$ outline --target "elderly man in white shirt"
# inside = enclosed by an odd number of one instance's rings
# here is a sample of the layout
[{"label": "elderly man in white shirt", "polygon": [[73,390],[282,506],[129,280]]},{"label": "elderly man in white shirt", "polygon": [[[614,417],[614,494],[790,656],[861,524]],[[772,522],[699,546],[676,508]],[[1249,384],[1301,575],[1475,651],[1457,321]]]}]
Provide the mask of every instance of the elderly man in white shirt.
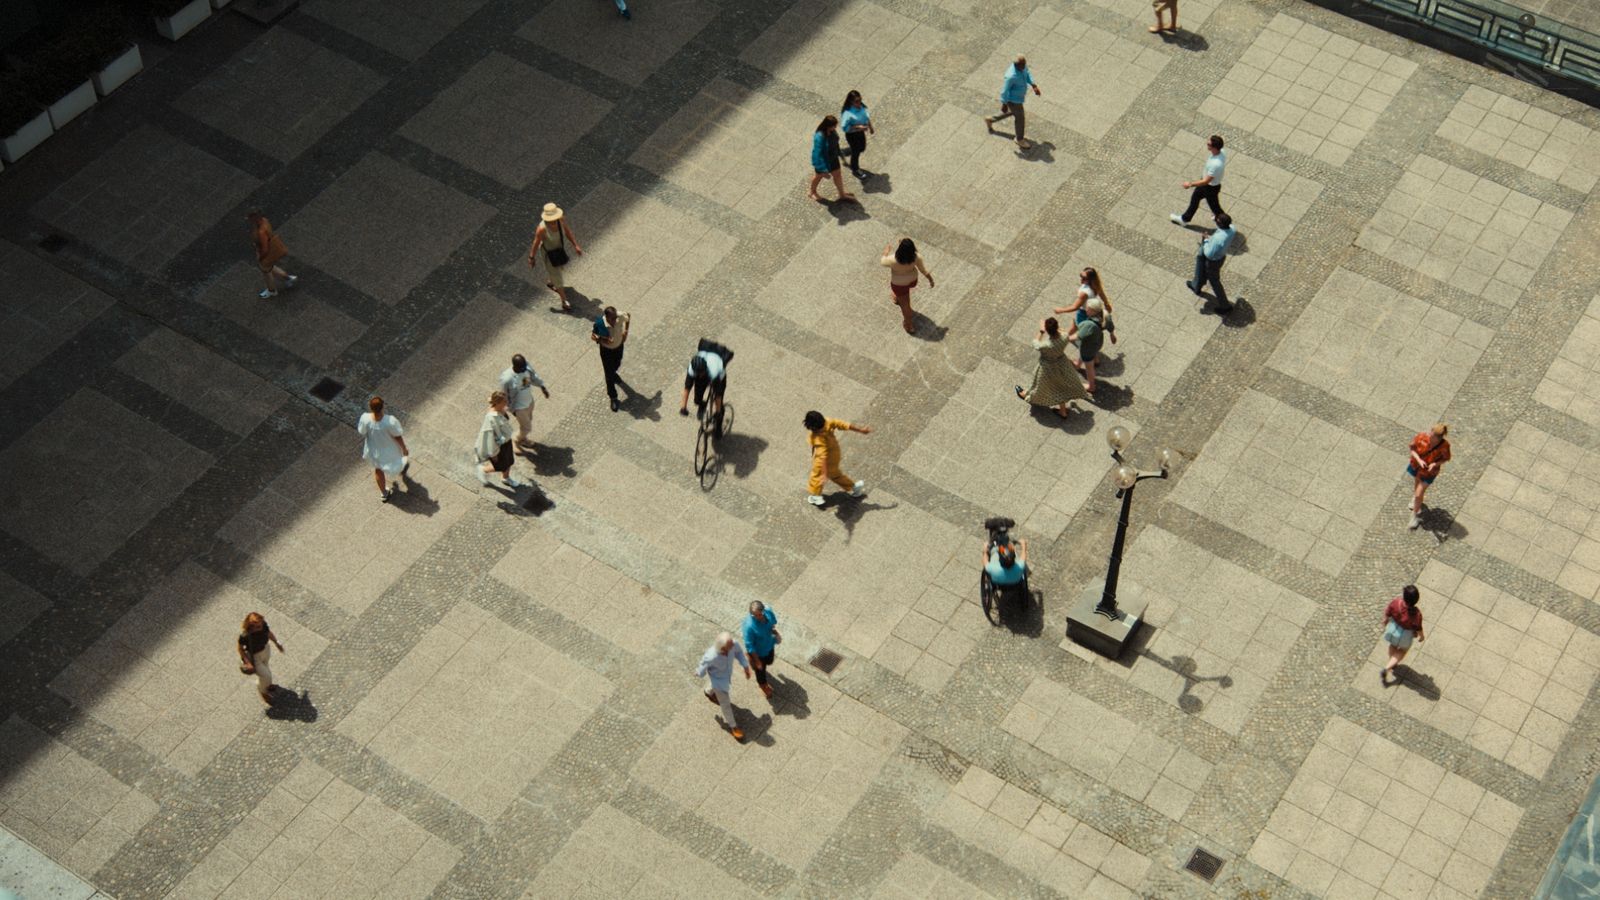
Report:
[{"label": "elderly man in white shirt", "polygon": [[711,689],[704,692],[709,701],[720,706],[721,714],[725,726],[737,741],[743,741],[744,734],[737,724],[730,697],[732,671],[735,663],[742,667],[747,680],[753,675],[744,651],[735,641],[731,633],[724,632],[718,635],[714,643],[704,654],[696,671],[696,678],[710,676]]},{"label": "elderly man in white shirt", "polygon": [[536,386],[547,400],[550,396],[547,387],[521,353],[512,357],[511,366],[500,375],[500,384],[508,399],[508,407],[517,423],[515,441],[518,446],[531,448],[531,419],[534,402],[533,390]]}]

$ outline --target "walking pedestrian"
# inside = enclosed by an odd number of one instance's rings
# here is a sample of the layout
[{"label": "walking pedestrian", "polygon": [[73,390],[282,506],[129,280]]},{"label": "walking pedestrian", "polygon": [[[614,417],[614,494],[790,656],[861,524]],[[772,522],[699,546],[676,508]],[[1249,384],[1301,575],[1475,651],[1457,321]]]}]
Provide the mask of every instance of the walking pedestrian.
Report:
[{"label": "walking pedestrian", "polygon": [[1112,343],[1116,343],[1117,339],[1114,321],[1112,317],[1114,310],[1098,273],[1093,267],[1085,267],[1080,273],[1080,285],[1073,300],[1067,307],[1055,307],[1052,312],[1057,315],[1074,314],[1074,323],[1083,321],[1088,317],[1084,307],[1090,298],[1099,298],[1105,309],[1105,329]]},{"label": "walking pedestrian", "polygon": [[[363,440],[362,456],[374,466],[374,477],[382,502],[389,502],[405,477],[409,466],[409,453],[400,423],[393,415],[385,413],[385,405],[382,397],[374,396],[369,400],[369,411],[359,418],[357,429]],[[393,478],[393,488],[387,487],[387,480]]]},{"label": "walking pedestrian", "polygon": [[[1177,20],[1177,10],[1178,0],[1152,0],[1156,24],[1148,29],[1151,33],[1156,34],[1163,32],[1174,32],[1178,31]],[[1170,19],[1170,24],[1162,26],[1162,15],[1163,11],[1168,12]]]},{"label": "walking pedestrian", "polygon": [[862,497],[866,489],[865,482],[853,480],[841,472],[840,465],[841,453],[835,432],[840,429],[869,435],[873,429],[866,426],[828,418],[818,411],[812,410],[805,414],[803,422],[810,433],[808,438],[812,454],[812,465],[808,489],[808,502],[820,508],[825,502],[822,495],[822,488],[825,480],[830,480],[850,493],[852,497]]},{"label": "walking pedestrian", "polygon": [[1413,478],[1413,496],[1410,506],[1412,515],[1407,528],[1413,530],[1419,527],[1425,492],[1437,477],[1443,464],[1451,459],[1450,445],[1446,438],[1450,427],[1444,423],[1437,423],[1429,430],[1417,434],[1411,442],[1406,472]]},{"label": "walking pedestrian", "polygon": [[530,366],[523,354],[515,354],[512,358],[510,368],[503,371],[500,377],[501,390],[507,395],[509,408],[517,424],[515,443],[519,447],[532,448],[531,433],[531,420],[534,402],[533,390],[536,386],[547,400],[550,396],[547,386]]},{"label": "walking pedestrian", "polygon": [[257,681],[257,690],[263,702],[270,706],[279,687],[274,683],[269,664],[272,644],[281,653],[286,651],[260,612],[251,612],[244,618],[237,641],[241,673],[254,676]]},{"label": "walking pedestrian", "polygon": [[752,602],[742,628],[744,645],[755,673],[757,683],[769,701],[773,693],[768,670],[775,660],[775,650],[782,637],[776,626],[779,618],[759,600]]},{"label": "walking pedestrian", "polygon": [[1182,182],[1182,188],[1192,189],[1189,204],[1183,213],[1172,213],[1169,218],[1176,224],[1187,226],[1197,211],[1201,200],[1205,201],[1214,216],[1224,214],[1219,200],[1226,160],[1224,149],[1224,139],[1219,135],[1211,135],[1207,142],[1208,157],[1205,163],[1203,176],[1199,180]]},{"label": "walking pedestrian", "polygon": [[875,133],[868,109],[859,90],[850,90],[842,104],[840,121],[850,152],[850,170],[857,179],[864,179],[865,175],[859,165],[859,160],[867,145],[867,136]]},{"label": "walking pedestrian", "polygon": [[904,237],[896,244],[885,245],[880,264],[891,269],[890,285],[893,302],[901,309],[903,330],[908,334],[915,334],[915,320],[910,301],[912,289],[917,286],[919,272],[928,279],[930,288],[936,287],[935,282],[911,238]]},{"label": "walking pedestrian", "polygon": [[627,5],[626,0],[615,0],[615,4],[622,18],[626,20],[631,20],[631,12]]},{"label": "walking pedestrian", "polygon": [[572,308],[567,296],[562,268],[571,260],[566,248],[570,244],[572,252],[579,256],[583,255],[583,251],[564,216],[564,211],[553,201],[544,205],[528,255],[529,268],[537,271],[539,256],[544,259],[548,287],[556,294],[561,303],[561,311],[570,312]]},{"label": "walking pedestrian", "polygon": [[611,411],[616,412],[619,407],[617,387],[625,388],[632,397],[636,394],[620,376],[619,371],[624,355],[624,347],[631,323],[631,313],[620,313],[613,307],[608,305],[594,321],[590,338],[598,347]]},{"label": "walking pedestrian", "polygon": [[258,211],[251,211],[246,218],[250,224],[252,241],[255,249],[258,267],[263,276],[265,287],[257,294],[262,300],[277,296],[277,279],[282,279],[285,288],[294,288],[299,278],[285,272],[279,264],[289,253],[281,239],[275,233],[269,221]]},{"label": "walking pedestrian", "polygon": [[488,476],[491,472],[500,473],[504,485],[514,489],[523,485],[510,474],[514,463],[513,440],[513,421],[507,410],[507,396],[503,391],[495,390],[489,395],[488,406],[478,436],[475,451],[478,466],[477,470],[480,483],[488,485]]},{"label": "walking pedestrian", "polygon": [[1077,344],[1080,360],[1071,364],[1087,378],[1083,389],[1091,395],[1096,389],[1096,362],[1103,345],[1106,319],[1103,303],[1099,298],[1091,298],[1084,305],[1085,318],[1069,327],[1067,339]]},{"label": "walking pedestrian", "polygon": [[814,134],[811,159],[814,172],[808,191],[808,198],[818,202],[823,202],[816,190],[824,177],[831,177],[837,189],[839,202],[855,200],[855,196],[845,190],[840,171],[841,167],[840,158],[841,154],[838,131],[839,118],[829,114],[819,124]]},{"label": "walking pedestrian", "polygon": [[1386,686],[1390,684],[1389,679],[1398,664],[1405,658],[1414,640],[1425,640],[1422,611],[1418,608],[1419,592],[1415,585],[1408,585],[1402,590],[1402,595],[1391,600],[1384,612],[1383,618],[1384,624],[1383,639],[1389,645],[1387,666],[1380,671],[1380,682]]},{"label": "walking pedestrian", "polygon": [[696,671],[696,678],[709,677],[711,688],[703,692],[710,702],[719,706],[724,726],[736,740],[742,742],[744,737],[743,731],[738,727],[730,696],[732,670],[735,663],[742,667],[747,680],[753,675],[746,654],[735,642],[731,633],[723,632],[718,635],[713,644],[704,654]]},{"label": "walking pedestrian", "polygon": [[1219,315],[1226,315],[1232,311],[1232,304],[1228,301],[1225,290],[1220,280],[1220,272],[1226,259],[1227,251],[1235,235],[1231,217],[1225,213],[1218,213],[1215,218],[1216,228],[1201,239],[1195,260],[1195,270],[1193,280],[1186,282],[1186,286],[1197,296],[1203,296],[1201,289],[1202,284],[1209,284],[1215,296],[1215,309]]},{"label": "walking pedestrian", "polygon": [[1037,96],[1043,93],[1035,83],[1024,56],[1019,55],[1006,72],[1000,94],[1001,111],[998,115],[985,117],[984,122],[992,135],[994,123],[1007,118],[1015,118],[1015,142],[1020,149],[1027,150],[1032,146],[1025,138],[1025,113],[1024,106],[1029,88]]},{"label": "walking pedestrian", "polygon": [[1068,335],[1061,332],[1057,319],[1050,317],[1042,320],[1033,345],[1038,351],[1039,358],[1030,388],[1025,392],[1021,385],[1014,386],[1017,396],[1030,404],[1054,408],[1060,417],[1067,418],[1069,413],[1069,403],[1076,400],[1088,400],[1090,395],[1068,361],[1065,350],[1070,342]]}]

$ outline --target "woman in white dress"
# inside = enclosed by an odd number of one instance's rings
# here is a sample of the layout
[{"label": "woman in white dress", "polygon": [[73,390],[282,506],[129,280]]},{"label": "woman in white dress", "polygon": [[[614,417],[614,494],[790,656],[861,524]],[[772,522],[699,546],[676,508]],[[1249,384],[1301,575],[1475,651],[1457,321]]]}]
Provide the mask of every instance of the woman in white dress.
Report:
[{"label": "woman in white dress", "polygon": [[487,485],[490,472],[500,473],[504,485],[513,488],[521,487],[521,483],[512,477],[511,470],[514,460],[513,442],[515,422],[507,411],[508,398],[504,391],[496,390],[489,395],[489,408],[486,412],[478,435],[475,454],[478,465],[477,474],[480,482]]},{"label": "woman in white dress", "polygon": [[[369,402],[369,412],[362,415],[356,428],[363,439],[362,457],[374,465],[374,477],[383,502],[389,502],[409,468],[409,452],[403,437],[402,427],[394,416],[386,414],[382,398],[374,395]],[[391,478],[394,483],[392,489],[388,483]]]}]

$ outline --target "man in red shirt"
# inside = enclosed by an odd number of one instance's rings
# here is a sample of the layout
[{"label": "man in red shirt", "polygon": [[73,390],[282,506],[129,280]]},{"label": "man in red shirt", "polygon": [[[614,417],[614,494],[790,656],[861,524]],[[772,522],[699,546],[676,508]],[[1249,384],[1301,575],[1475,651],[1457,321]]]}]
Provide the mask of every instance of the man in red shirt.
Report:
[{"label": "man in red shirt", "polygon": [[1425,491],[1438,475],[1442,464],[1450,460],[1451,454],[1449,443],[1445,438],[1448,433],[1448,425],[1441,423],[1415,436],[1410,445],[1410,453],[1406,471],[1414,480],[1414,491],[1410,508],[1413,512],[1407,528],[1418,529]]}]

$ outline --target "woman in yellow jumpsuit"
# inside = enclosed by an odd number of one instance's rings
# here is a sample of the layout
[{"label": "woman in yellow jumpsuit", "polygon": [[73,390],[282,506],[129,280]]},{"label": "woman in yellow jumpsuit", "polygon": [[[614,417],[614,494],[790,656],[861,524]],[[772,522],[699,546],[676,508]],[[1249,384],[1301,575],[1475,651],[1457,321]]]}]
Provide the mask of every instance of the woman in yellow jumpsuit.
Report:
[{"label": "woman in yellow jumpsuit", "polygon": [[843,474],[840,468],[840,450],[835,431],[841,429],[870,435],[871,429],[866,426],[828,418],[813,409],[805,414],[804,423],[809,432],[809,440],[812,456],[812,465],[809,483],[808,502],[815,506],[824,506],[822,491],[825,480],[831,480],[842,488],[849,491],[853,497],[861,497],[865,492],[865,482],[855,481]]}]

